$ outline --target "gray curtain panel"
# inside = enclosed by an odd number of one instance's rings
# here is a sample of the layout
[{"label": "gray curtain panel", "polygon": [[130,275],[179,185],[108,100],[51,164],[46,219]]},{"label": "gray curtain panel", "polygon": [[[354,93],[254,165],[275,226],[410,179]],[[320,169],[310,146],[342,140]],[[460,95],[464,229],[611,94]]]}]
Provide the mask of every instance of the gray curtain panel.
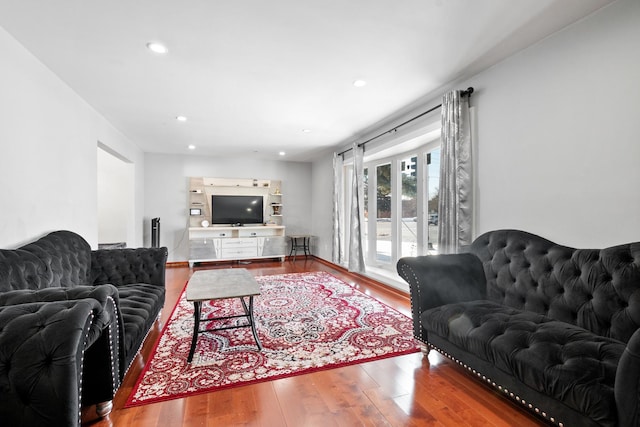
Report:
[{"label": "gray curtain panel", "polygon": [[444,95],[441,111],[442,119],[441,142],[441,153],[439,195],[439,218],[438,225],[439,229],[438,252],[442,254],[451,253],[457,253],[461,246],[470,244],[472,240],[472,221],[473,215],[472,208],[473,204],[472,159],[470,118],[468,97],[461,96],[461,91],[455,90]]},{"label": "gray curtain panel", "polygon": [[361,273],[365,272],[365,265],[362,235],[363,213],[363,179],[364,175],[363,166],[363,162],[364,146],[360,146],[356,143],[353,144],[354,162],[353,168],[350,217],[348,267],[349,271]]},{"label": "gray curtain panel", "polygon": [[342,235],[343,235],[342,228],[341,210],[342,190],[343,159],[341,155],[334,153],[333,160],[334,179],[333,180],[333,233],[332,256],[332,262],[339,265],[343,264]]}]

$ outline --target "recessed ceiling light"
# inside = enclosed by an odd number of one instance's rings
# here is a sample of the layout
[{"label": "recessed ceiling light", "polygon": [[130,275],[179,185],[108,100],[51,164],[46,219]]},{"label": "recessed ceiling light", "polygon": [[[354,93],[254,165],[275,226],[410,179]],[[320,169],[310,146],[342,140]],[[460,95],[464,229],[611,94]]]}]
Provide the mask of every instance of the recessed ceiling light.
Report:
[{"label": "recessed ceiling light", "polygon": [[366,85],[367,83],[366,81],[358,79],[353,82],[353,86],[358,87],[362,87]]},{"label": "recessed ceiling light", "polygon": [[280,156],[284,156],[286,153],[284,151],[280,151],[279,154]]},{"label": "recessed ceiling light", "polygon": [[312,131],[309,129],[303,129],[302,132],[305,133],[309,133]]},{"label": "recessed ceiling light", "polygon": [[185,122],[187,121],[187,117],[183,116],[182,117],[181,115],[176,117],[176,120],[181,122]]},{"label": "recessed ceiling light", "polygon": [[148,49],[155,53],[161,54],[165,54],[168,53],[168,48],[163,44],[159,42],[150,42],[146,44],[146,45]]},{"label": "recessed ceiling light", "polygon": [[196,146],[192,144],[191,143],[188,147],[189,150],[195,150],[196,148]]}]

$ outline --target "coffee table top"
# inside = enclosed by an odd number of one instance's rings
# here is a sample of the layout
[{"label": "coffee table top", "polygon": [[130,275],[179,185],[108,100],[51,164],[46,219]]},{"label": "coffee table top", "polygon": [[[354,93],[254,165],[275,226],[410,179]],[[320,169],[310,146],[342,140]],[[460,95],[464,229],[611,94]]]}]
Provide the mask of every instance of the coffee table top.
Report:
[{"label": "coffee table top", "polygon": [[208,270],[195,271],[187,283],[186,296],[187,301],[200,301],[260,295],[260,287],[254,277],[247,269],[241,268],[228,268],[230,269]]}]

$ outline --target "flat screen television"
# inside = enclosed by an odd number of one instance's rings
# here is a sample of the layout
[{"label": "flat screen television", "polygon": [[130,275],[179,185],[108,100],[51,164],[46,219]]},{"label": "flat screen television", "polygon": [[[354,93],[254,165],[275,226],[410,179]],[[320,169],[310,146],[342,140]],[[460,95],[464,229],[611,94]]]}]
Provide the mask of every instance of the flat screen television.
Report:
[{"label": "flat screen television", "polygon": [[261,224],[264,222],[263,211],[263,196],[235,195],[212,195],[212,224],[229,224],[233,225],[256,224]]}]

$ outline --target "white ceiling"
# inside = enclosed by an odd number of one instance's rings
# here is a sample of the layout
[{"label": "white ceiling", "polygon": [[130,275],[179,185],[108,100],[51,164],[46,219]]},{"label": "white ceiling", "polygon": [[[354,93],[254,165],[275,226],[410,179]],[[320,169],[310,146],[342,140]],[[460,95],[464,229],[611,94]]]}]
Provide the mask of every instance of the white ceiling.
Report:
[{"label": "white ceiling", "polygon": [[[314,153],[337,144],[455,80],[471,76],[607,4],[613,0],[152,0],[0,0],[0,25],[145,152],[254,156],[260,158],[278,158],[278,151],[286,151],[286,160],[308,160]],[[145,46],[148,41],[161,41],[169,47],[169,54],[162,56],[149,52]],[[351,84],[356,79],[367,80],[367,86],[358,89]],[[189,118],[184,124],[174,119],[180,114]],[[189,143],[198,146],[194,152],[187,149]]]}]

